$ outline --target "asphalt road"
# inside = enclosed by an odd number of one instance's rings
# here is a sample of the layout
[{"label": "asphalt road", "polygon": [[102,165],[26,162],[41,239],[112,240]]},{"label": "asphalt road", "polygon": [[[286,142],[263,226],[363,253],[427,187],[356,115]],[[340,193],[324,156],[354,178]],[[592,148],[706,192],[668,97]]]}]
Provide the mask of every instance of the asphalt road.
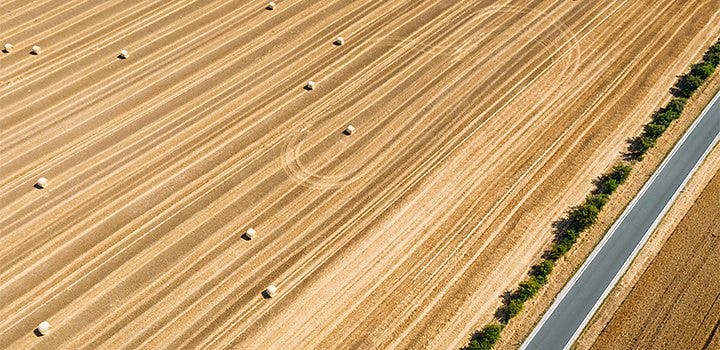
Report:
[{"label": "asphalt road", "polygon": [[702,161],[720,138],[720,94],[718,94],[706,108],[677,144],[655,173],[629,205],[579,270],[563,289],[553,304],[530,335],[522,345],[521,349],[536,349],[549,350],[569,348],[577,338],[617,281],[626,271],[630,263],[667,211],[677,195]]}]

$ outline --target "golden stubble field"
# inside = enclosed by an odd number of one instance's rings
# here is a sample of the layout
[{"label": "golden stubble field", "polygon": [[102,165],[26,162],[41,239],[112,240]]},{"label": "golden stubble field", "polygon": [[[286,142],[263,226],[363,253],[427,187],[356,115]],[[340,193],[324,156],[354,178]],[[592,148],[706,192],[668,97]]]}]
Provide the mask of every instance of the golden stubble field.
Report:
[{"label": "golden stubble field", "polygon": [[[504,291],[515,285],[551,240],[550,224],[590,190],[592,178],[613,164],[630,138],[667,97],[667,88],[720,32],[717,1],[486,1],[279,1],[272,12],[256,1],[126,0],[8,0],[0,4],[0,40],[14,44],[15,49],[0,56],[0,343],[9,348],[47,349],[148,348],[457,348],[471,331],[490,319]],[[44,319],[53,326],[51,335],[37,338],[31,331]],[[270,283],[278,286],[278,295],[268,300],[260,294]],[[240,237],[249,226],[258,231],[251,242]],[[40,176],[50,180],[45,190],[32,187]],[[302,89],[309,79],[318,82],[313,92]],[[351,136],[341,133],[349,123],[357,128]],[[43,47],[40,55],[28,54],[33,44]],[[346,38],[345,46],[332,45],[337,35]],[[122,48],[131,54],[125,61],[116,58]]]}]

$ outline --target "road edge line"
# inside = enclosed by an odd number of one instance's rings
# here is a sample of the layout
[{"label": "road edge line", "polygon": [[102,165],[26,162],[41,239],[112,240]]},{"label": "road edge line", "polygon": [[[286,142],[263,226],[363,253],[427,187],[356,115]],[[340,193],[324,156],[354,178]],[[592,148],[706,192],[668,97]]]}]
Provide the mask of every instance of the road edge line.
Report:
[{"label": "road edge line", "polygon": [[[582,265],[556,297],[552,304],[547,310],[520,347],[521,350],[526,349],[542,327],[575,284],[579,278],[614,234],[618,227],[661,172],[680,147],[687,139],[707,113],[720,97],[719,91],[703,110],[693,123],[678,141],[663,161],[624,210],[620,217],[616,220]],[[619,275],[623,274],[629,266],[629,262],[633,260],[639,250],[649,238],[648,232],[652,232],[659,221],[674,201],[677,195],[714,146],[720,137],[716,136],[704,153],[670,199],[661,213],[651,227],[645,234],[643,238],[633,251],[611,283],[588,315],[575,332],[564,348],[565,349],[572,345],[600,304],[615,285]]]}]

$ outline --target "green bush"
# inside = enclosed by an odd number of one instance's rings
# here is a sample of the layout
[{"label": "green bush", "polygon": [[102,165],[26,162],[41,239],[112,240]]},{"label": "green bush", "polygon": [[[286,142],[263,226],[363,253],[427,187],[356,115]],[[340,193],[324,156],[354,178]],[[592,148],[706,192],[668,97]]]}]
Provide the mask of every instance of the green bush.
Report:
[{"label": "green bush", "polygon": [[671,110],[666,110],[659,112],[655,115],[653,119],[653,123],[662,125],[666,127],[670,125],[672,121],[673,121],[679,118],[681,114],[675,111]]},{"label": "green bush", "polygon": [[704,79],[698,76],[689,74],[684,76],[681,80],[680,87],[680,96],[687,98],[691,97],[694,92],[704,83]]},{"label": "green bush", "polygon": [[557,244],[554,244],[547,253],[546,255],[547,259],[548,259],[554,262],[558,260],[563,256],[566,254],[569,249],[569,247],[561,247]]},{"label": "green bush", "polygon": [[650,123],[645,126],[644,131],[644,135],[651,138],[657,139],[664,133],[668,126],[660,124]]},{"label": "green bush", "polygon": [[[601,193],[602,194],[597,194],[588,196],[586,200],[587,203],[594,206],[599,209],[602,209],[604,206],[609,200],[610,199],[609,194]],[[603,183],[607,183],[611,182],[614,183],[617,188],[617,181],[613,179],[609,179]]]},{"label": "green bush", "polygon": [[579,237],[579,232],[572,229],[568,229],[559,234],[555,242],[552,247],[547,254],[547,259],[551,260],[552,262],[556,261],[561,257],[565,255],[572,247]]},{"label": "green bush", "polygon": [[511,299],[505,307],[504,309],[504,313],[506,318],[505,321],[506,323],[511,319],[518,315],[522,310],[523,309],[524,301],[519,299]]},{"label": "green bush", "polygon": [[712,47],[707,51],[703,57],[703,60],[711,64],[716,67],[720,64],[720,44],[716,44],[716,45]]},{"label": "green bush", "polygon": [[619,184],[616,180],[612,179],[606,179],[608,180],[602,182],[600,188],[600,193],[608,195],[614,193],[618,186],[619,188]]},{"label": "green bush", "polygon": [[579,237],[581,232],[569,229],[567,231],[566,229],[563,235],[563,236],[568,238],[568,239],[572,240],[573,244]]},{"label": "green bush", "polygon": [[538,290],[547,283],[547,276],[540,277],[538,276],[531,275],[529,279],[530,280],[534,283],[537,283],[538,287],[539,286]]},{"label": "green bush", "polygon": [[622,184],[626,181],[630,174],[632,170],[632,166],[625,164],[619,164],[612,168],[611,172],[606,176],[607,179],[611,179],[615,180],[618,184]]},{"label": "green bush", "polygon": [[557,243],[561,245],[566,246],[570,248],[572,247],[579,237],[579,233],[577,231],[573,230],[567,230],[558,238]]},{"label": "green bush", "polygon": [[526,301],[535,296],[542,286],[535,278],[530,278],[520,283],[517,290],[512,297],[519,300]]},{"label": "green bush", "polygon": [[707,62],[716,67],[720,64],[720,41],[713,46],[708,49],[705,53],[703,57],[703,61]]},{"label": "green bush", "polygon": [[703,81],[709,78],[713,74],[715,69],[715,65],[714,65],[709,62],[703,62],[692,65],[690,73],[691,76],[695,76],[703,80]]},{"label": "green bush", "polygon": [[650,138],[645,136],[641,136],[636,139],[634,143],[633,149],[639,159],[642,159],[644,154],[651,148],[655,145],[657,139]]},{"label": "green bush", "polygon": [[556,261],[562,257],[570,250],[574,242],[571,238],[567,237],[563,237],[558,240],[549,251],[547,256],[549,260]]},{"label": "green bush", "polygon": [[682,113],[686,104],[687,100],[686,98],[676,97],[671,100],[664,109],[665,111],[669,111],[677,113],[678,115]]},{"label": "green bush", "polygon": [[462,350],[491,350],[494,346],[498,340],[503,329],[503,325],[497,324],[491,324],[486,326],[481,330],[476,331],[471,335],[469,344]]},{"label": "green bush", "polygon": [[[591,204],[586,203],[582,205],[572,209],[569,213],[568,217],[569,221],[569,229],[579,232],[583,231],[593,225],[597,219],[599,213],[599,209]],[[608,182],[613,181],[609,180]]]},{"label": "green bush", "polygon": [[547,284],[547,277],[551,274],[554,267],[554,261],[549,259],[545,259],[540,263],[533,266],[530,273],[532,277],[535,277],[538,282],[542,285]]}]

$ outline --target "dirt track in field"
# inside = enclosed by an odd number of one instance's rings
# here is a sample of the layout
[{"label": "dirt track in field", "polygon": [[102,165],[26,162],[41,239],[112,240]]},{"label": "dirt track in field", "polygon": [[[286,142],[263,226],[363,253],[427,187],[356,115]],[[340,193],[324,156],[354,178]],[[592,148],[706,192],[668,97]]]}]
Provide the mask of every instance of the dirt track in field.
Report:
[{"label": "dirt track in field", "polygon": [[672,234],[597,339],[592,347],[598,349],[720,349],[720,276],[717,272],[720,267],[720,219],[716,214],[720,209],[720,172],[710,182]]},{"label": "dirt track in field", "polygon": [[[720,9],[714,1],[576,1],[481,1],[471,4],[446,1],[279,1],[274,12],[255,2],[223,0],[34,1],[8,0],[1,5],[0,40],[14,43],[15,51],[0,55],[0,342],[10,348],[454,348],[463,343],[470,331],[490,319],[503,292],[515,284],[551,239],[550,224],[589,190],[592,177],[609,167],[649,114],[667,98],[666,87],[720,31]],[[45,319],[53,325],[53,334],[38,339],[31,330]],[[273,282],[280,290],[273,299],[263,299],[260,292]],[[46,190],[32,188],[40,175],[51,181]],[[251,242],[239,237],[250,226],[259,233]],[[37,43],[44,49],[40,56],[29,55],[29,47]],[[351,137],[341,133],[349,122],[358,129]],[[319,82],[315,91],[302,90],[307,80]],[[131,53],[127,61],[115,58],[123,47]],[[344,47],[331,44],[337,35],[347,38]]]}]

